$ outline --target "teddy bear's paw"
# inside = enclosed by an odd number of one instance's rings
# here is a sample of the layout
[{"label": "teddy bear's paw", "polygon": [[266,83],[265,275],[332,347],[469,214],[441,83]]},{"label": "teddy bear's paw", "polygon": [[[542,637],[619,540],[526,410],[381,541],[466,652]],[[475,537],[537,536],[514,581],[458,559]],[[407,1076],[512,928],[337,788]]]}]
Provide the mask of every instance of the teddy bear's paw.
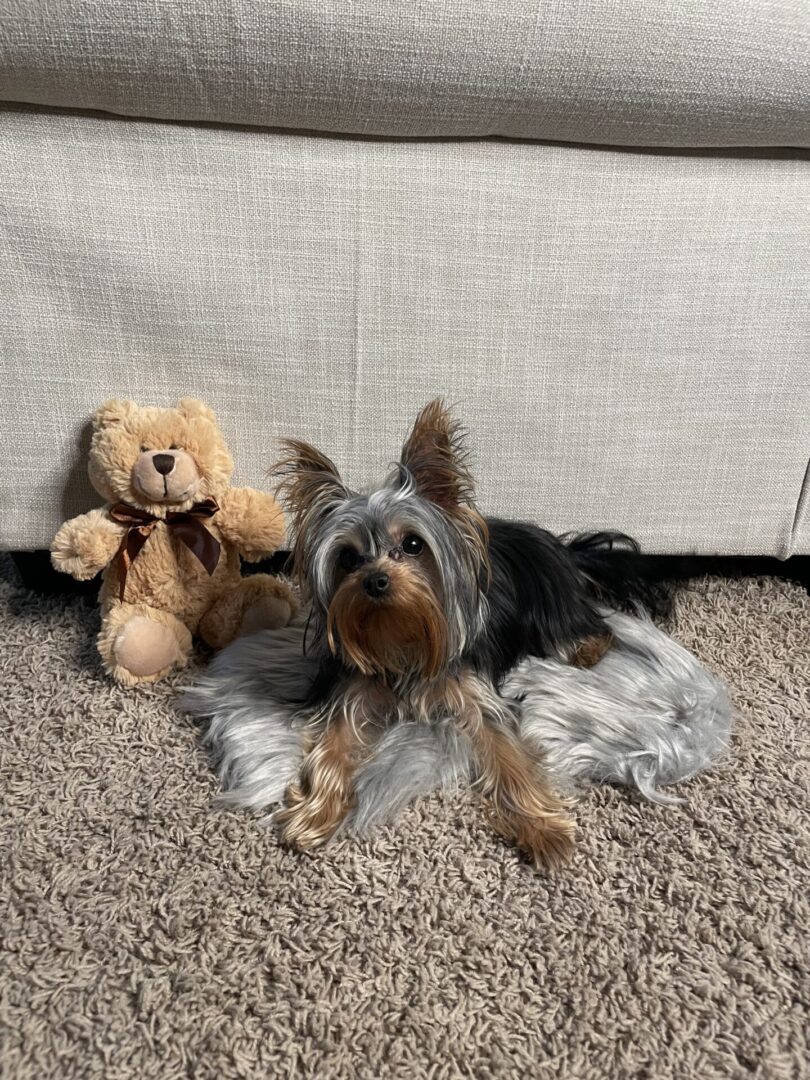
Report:
[{"label": "teddy bear's paw", "polygon": [[201,619],[198,628],[198,633],[207,644],[216,649],[224,648],[237,637],[250,635],[261,631],[278,629],[288,624],[296,606],[294,594],[287,584],[274,577],[264,574],[255,574],[242,579],[235,588],[230,589],[220,595]]},{"label": "teddy bear's paw", "polygon": [[239,632],[239,636],[246,636],[264,630],[278,629],[285,626],[289,623],[292,613],[292,607],[284,597],[267,594],[260,597],[248,606],[242,618]]},{"label": "teddy bear's paw", "polygon": [[114,674],[119,680],[127,683],[147,680],[152,681],[167,673],[172,667],[185,661],[185,656],[172,627],[143,615],[135,615],[126,622],[116,636],[113,645]]},{"label": "teddy bear's paw", "polygon": [[66,522],[58,531],[51,545],[51,561],[55,569],[68,574],[79,580],[88,580],[94,577],[110,563],[120,543],[122,533],[120,529],[107,520],[105,510],[97,509]]}]

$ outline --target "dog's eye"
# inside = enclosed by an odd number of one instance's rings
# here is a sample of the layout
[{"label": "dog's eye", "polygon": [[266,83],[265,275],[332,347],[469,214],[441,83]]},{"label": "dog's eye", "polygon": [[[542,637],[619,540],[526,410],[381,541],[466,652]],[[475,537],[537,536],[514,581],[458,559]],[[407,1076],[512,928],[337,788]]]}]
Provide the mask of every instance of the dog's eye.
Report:
[{"label": "dog's eye", "polygon": [[341,568],[348,572],[355,570],[361,562],[361,557],[355,549],[348,547],[341,549],[337,560]]},{"label": "dog's eye", "polygon": [[413,534],[409,534],[402,540],[402,549],[405,554],[411,556],[418,556],[422,551],[424,547],[423,541],[417,536]]}]

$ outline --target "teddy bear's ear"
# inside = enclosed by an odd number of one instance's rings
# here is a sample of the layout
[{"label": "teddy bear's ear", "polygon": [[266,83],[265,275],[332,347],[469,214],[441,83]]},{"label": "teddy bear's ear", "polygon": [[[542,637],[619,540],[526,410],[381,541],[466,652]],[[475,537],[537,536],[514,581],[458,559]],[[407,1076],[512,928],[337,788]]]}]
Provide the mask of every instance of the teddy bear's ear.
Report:
[{"label": "teddy bear's ear", "polygon": [[177,407],[180,412],[189,419],[200,418],[204,418],[214,423],[216,422],[214,412],[203,402],[197,399],[191,398],[185,398],[180,400]]},{"label": "teddy bear's ear", "polygon": [[107,401],[95,411],[92,422],[94,431],[122,422],[137,410],[137,406],[135,402],[128,400],[120,400],[112,399]]}]

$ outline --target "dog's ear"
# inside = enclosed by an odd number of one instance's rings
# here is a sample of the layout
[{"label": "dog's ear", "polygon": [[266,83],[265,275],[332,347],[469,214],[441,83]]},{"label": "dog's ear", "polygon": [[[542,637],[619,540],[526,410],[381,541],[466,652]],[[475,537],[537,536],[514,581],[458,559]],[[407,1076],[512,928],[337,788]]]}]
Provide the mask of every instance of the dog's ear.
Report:
[{"label": "dog's ear", "polygon": [[442,399],[435,399],[422,409],[403,448],[400,462],[405,484],[411,476],[418,494],[446,510],[473,504],[475,496],[474,484],[468,465],[468,456],[465,444],[465,433],[459,422],[453,417]]},{"label": "dog's ear", "polygon": [[282,457],[271,469],[270,474],[279,478],[278,494],[289,510],[293,520],[293,531],[297,537],[319,517],[337,504],[350,498],[351,494],[342,481],[334,463],[309,443],[295,439],[283,439],[281,443]]}]

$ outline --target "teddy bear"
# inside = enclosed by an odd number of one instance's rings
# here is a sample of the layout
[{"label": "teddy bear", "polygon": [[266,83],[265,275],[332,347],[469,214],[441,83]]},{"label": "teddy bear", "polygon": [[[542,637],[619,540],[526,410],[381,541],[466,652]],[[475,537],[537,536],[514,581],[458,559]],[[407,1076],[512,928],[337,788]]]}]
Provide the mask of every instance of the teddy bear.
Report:
[{"label": "teddy bear", "polygon": [[127,686],[156,681],[189,660],[193,633],[218,650],[240,635],[285,626],[298,605],[292,588],[282,579],[265,574],[241,577],[241,558],[253,563],[274,553],[284,534],[284,514],[273,496],[253,489],[230,487],[233,463],[213,412],[200,400],[185,398],[174,408],[142,407],[131,401],[111,400],[100,407],[93,417],[89,467],[90,482],[109,504],[69,520],[59,530],[50,548],[53,567],[83,581],[104,571],[100,596],[102,619],[97,645],[107,672]]}]

